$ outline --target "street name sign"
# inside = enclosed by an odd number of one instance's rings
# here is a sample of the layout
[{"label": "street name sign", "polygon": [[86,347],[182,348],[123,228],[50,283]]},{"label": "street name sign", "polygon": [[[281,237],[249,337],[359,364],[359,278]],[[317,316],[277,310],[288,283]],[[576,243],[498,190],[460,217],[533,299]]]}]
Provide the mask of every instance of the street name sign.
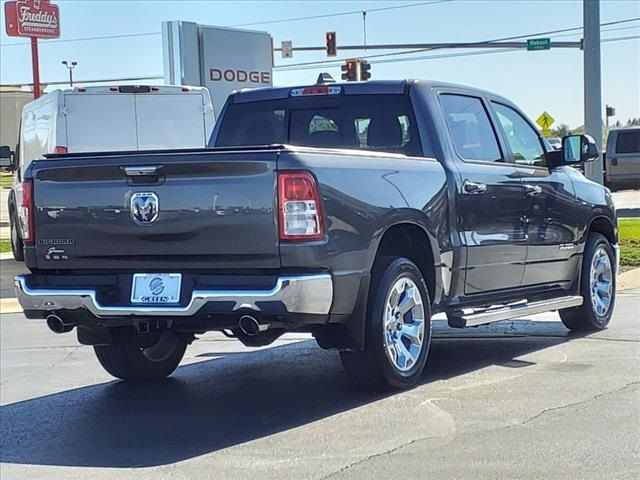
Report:
[{"label": "street name sign", "polygon": [[530,51],[546,50],[550,50],[551,46],[551,42],[550,38],[538,38],[534,39],[527,39],[527,50]]}]

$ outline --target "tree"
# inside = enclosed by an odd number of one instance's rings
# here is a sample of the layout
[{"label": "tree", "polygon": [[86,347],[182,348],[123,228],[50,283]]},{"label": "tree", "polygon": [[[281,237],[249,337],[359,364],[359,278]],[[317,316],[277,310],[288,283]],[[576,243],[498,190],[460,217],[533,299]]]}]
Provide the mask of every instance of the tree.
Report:
[{"label": "tree", "polygon": [[563,137],[571,134],[571,128],[566,124],[561,124],[551,130],[554,137]]},{"label": "tree", "polygon": [[626,125],[627,127],[634,126],[640,126],[640,118],[629,118]]}]

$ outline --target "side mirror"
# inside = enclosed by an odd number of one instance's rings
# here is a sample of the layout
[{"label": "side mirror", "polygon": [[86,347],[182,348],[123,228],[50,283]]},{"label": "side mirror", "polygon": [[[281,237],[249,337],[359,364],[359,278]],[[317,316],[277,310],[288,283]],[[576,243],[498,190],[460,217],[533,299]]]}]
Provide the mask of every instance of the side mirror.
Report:
[{"label": "side mirror", "polygon": [[595,141],[590,135],[571,135],[563,137],[562,142],[562,155],[563,163],[569,165],[584,163],[596,160],[599,155],[599,151]]},{"label": "side mirror", "polygon": [[15,170],[15,166],[14,153],[10,148],[11,147],[4,145],[6,146],[0,146],[0,169],[4,169],[10,171]]}]

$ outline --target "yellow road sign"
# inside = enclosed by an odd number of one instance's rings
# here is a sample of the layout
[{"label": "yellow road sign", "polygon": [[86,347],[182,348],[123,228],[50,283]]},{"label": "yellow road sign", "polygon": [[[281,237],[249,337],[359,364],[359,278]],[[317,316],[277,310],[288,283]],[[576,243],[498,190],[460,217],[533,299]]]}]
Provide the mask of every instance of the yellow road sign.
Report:
[{"label": "yellow road sign", "polygon": [[547,138],[552,137],[553,135],[551,130],[547,129],[543,129],[542,132],[543,136]]},{"label": "yellow road sign", "polygon": [[554,122],[555,121],[548,112],[544,111],[536,121],[537,124],[544,130],[549,130],[550,127]]}]

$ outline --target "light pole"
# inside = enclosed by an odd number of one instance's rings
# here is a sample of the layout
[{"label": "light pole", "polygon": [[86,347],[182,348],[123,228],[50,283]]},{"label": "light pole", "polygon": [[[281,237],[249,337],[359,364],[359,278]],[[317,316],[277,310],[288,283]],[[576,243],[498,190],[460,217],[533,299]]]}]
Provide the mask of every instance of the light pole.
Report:
[{"label": "light pole", "polygon": [[77,62],[73,61],[69,62],[65,60],[65,61],[60,62],[68,69],[69,73],[69,83],[72,88],[73,86],[73,69],[77,66]]}]

